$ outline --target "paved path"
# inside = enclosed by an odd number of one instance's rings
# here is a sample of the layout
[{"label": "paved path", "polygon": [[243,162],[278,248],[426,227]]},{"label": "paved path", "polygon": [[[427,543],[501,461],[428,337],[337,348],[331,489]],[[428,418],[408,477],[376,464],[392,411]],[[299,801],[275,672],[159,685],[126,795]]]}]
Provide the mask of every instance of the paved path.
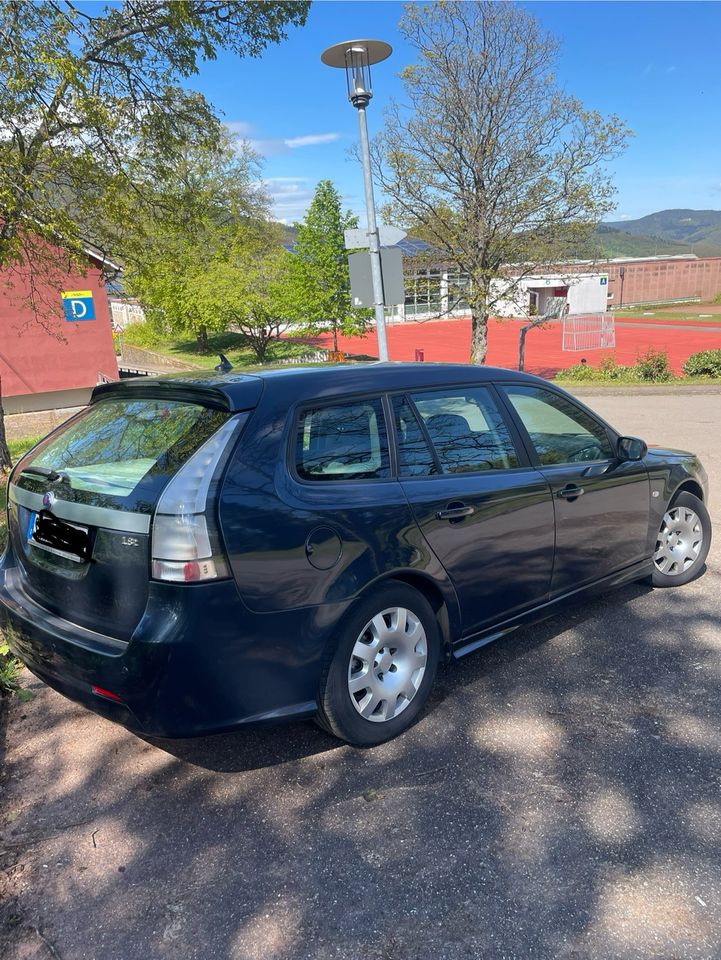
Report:
[{"label": "paved path", "polygon": [[[146,742],[81,709],[32,680],[35,700],[11,707],[1,796],[0,955],[6,960],[398,960],[717,960],[721,953],[721,554],[717,545],[705,576],[676,592],[629,586],[486,648],[442,672],[429,710],[404,737],[368,752],[341,746],[310,724],[181,742]],[[688,398],[601,396],[587,400],[629,432],[700,451],[708,464],[719,465],[721,394],[693,404]],[[719,522],[719,469],[715,467],[713,511]]]}]

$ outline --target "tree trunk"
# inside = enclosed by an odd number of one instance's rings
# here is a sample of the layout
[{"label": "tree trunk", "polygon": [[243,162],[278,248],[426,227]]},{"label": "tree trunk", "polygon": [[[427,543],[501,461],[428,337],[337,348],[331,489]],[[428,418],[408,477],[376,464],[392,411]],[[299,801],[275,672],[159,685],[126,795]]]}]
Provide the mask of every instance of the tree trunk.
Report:
[{"label": "tree trunk", "polygon": [[476,364],[484,364],[486,359],[487,351],[488,313],[484,310],[472,305],[471,308],[471,339],[470,362]]},{"label": "tree trunk", "polygon": [[202,323],[197,331],[196,338],[196,352],[199,353],[204,354],[208,352],[208,338],[206,326]]},{"label": "tree trunk", "polygon": [[338,353],[338,327],[337,323],[334,323],[333,328],[333,349],[336,354]]},{"label": "tree trunk", "polygon": [[528,330],[532,328],[532,324],[522,326],[519,332],[519,343],[518,366],[519,371],[524,371],[525,355],[525,340]]},{"label": "tree trunk", "polygon": [[6,438],[4,419],[4,411],[2,399],[2,380],[0,376],[0,469],[5,473],[9,473],[12,467],[12,462]]}]

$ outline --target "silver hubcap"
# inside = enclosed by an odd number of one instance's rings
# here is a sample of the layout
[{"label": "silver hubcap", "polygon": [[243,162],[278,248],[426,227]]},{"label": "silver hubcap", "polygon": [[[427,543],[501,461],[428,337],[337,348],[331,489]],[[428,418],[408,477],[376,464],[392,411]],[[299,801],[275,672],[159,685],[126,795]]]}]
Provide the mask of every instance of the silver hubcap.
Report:
[{"label": "silver hubcap", "polygon": [[391,607],[377,614],[363,628],[352,650],[348,673],[348,688],[352,702],[361,716],[373,722],[385,722],[397,717],[411,702],[419,689],[425,672],[427,656],[427,638],[421,621],[408,609],[401,607]]},{"label": "silver hubcap", "polygon": [[657,569],[665,575],[673,576],[682,574],[693,564],[699,555],[703,542],[703,529],[700,519],[694,511],[687,507],[677,506],[669,509],[665,515],[657,540],[654,562]]}]

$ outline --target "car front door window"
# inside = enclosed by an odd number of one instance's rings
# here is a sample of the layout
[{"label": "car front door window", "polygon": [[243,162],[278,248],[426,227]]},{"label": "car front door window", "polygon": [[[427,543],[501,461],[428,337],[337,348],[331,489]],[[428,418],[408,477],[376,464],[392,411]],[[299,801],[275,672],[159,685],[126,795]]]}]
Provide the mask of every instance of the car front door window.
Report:
[{"label": "car front door window", "polygon": [[516,386],[505,389],[508,397],[530,437],[540,463],[545,466],[554,464],[590,462],[611,459],[614,455],[605,427],[564,397],[542,388],[527,386]]}]

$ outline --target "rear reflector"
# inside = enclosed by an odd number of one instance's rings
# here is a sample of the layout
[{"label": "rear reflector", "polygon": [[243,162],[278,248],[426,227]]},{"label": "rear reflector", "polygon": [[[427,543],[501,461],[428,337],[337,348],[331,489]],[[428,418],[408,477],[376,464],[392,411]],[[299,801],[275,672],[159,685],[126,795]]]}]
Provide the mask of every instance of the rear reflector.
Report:
[{"label": "rear reflector", "polygon": [[171,561],[159,559],[154,559],[152,563],[152,575],[154,579],[166,581],[190,583],[226,578],[230,575],[225,557],[217,556],[203,559],[186,561]]},{"label": "rear reflector", "polygon": [[122,702],[121,698],[116,694],[103,688],[96,686],[92,686],[91,689],[93,694],[106,698],[119,703],[123,703]]}]

